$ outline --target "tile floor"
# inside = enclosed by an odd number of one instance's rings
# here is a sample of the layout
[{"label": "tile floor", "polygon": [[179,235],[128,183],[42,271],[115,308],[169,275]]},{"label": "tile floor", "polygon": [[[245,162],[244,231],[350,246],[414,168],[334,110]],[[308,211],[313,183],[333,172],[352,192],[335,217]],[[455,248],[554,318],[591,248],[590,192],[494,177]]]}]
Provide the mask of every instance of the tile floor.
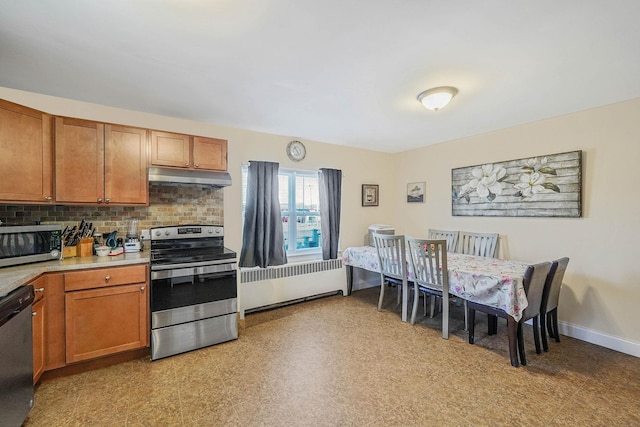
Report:
[{"label": "tile floor", "polygon": [[486,323],[476,327],[476,345],[467,344],[460,307],[454,308],[451,339],[441,340],[440,319],[423,319],[414,326],[400,322],[394,292],[388,292],[384,310],[376,312],[378,288],[356,291],[352,297],[330,297],[247,316],[238,340],[153,362],[146,358],[78,375],[43,382],[36,388],[36,403],[24,426],[441,426],[636,426],[640,425],[640,359],[566,337],[559,343],[551,341],[549,353],[535,355],[530,327],[526,328],[528,367],[512,368],[509,363],[504,322],[499,324],[499,336],[486,336]]}]

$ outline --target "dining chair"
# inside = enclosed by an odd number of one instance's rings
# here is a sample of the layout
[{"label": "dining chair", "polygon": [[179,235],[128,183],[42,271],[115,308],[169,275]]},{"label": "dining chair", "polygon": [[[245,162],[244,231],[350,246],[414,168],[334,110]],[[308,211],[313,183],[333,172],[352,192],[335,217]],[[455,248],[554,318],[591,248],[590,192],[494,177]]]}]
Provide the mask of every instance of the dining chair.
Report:
[{"label": "dining chair", "polygon": [[[447,240],[442,240],[422,239],[407,237],[407,241],[415,296],[420,292],[442,297],[442,337],[448,340],[449,332],[449,286],[447,260]],[[418,302],[418,298],[414,298],[411,320],[411,324],[415,324]],[[433,316],[433,306],[435,298],[432,298],[432,305],[431,312]]]},{"label": "dining chair", "polygon": [[468,340],[470,344],[474,344],[475,312],[480,311],[488,314],[488,334],[493,335],[497,333],[497,317],[507,318],[510,357],[512,366],[518,367],[518,352],[520,356],[520,362],[523,366],[527,364],[524,346],[524,341],[522,329],[522,324],[531,319],[534,327],[534,336],[536,351],[539,355],[540,349],[538,323],[540,312],[542,297],[547,277],[551,268],[551,262],[545,262],[528,266],[524,274],[523,285],[528,302],[528,307],[523,311],[521,319],[517,321],[503,310],[499,308],[470,301],[467,304],[469,324],[469,333]]},{"label": "dining chair", "polygon": [[428,229],[428,239],[433,240],[438,240],[442,239],[446,240],[447,246],[447,250],[451,252],[455,252],[457,246],[459,231],[451,231],[432,229]]},{"label": "dining chair", "polygon": [[[460,231],[457,245],[455,249],[456,253],[487,257],[496,258],[498,253],[497,246],[499,236],[498,233],[479,233]],[[469,329],[468,309],[466,300],[464,301],[465,317],[465,330]]]},{"label": "dining chair", "polygon": [[560,292],[565,272],[569,261],[569,257],[564,257],[552,262],[552,270],[554,270],[554,274],[550,273],[542,297],[540,320],[541,324],[541,331],[543,350],[548,351],[547,331],[550,338],[555,338],[556,342],[560,342],[557,319],[557,312]]},{"label": "dining chair", "polygon": [[397,286],[401,286],[398,291],[400,296],[401,290],[408,286],[407,275],[407,265],[405,243],[405,235],[390,235],[380,234],[373,232],[373,238],[378,256],[380,268],[380,279],[381,287],[377,310],[381,310],[384,297],[385,283],[392,283]]},{"label": "dining chair", "polygon": [[477,233],[461,231],[459,233],[458,242],[455,251],[457,253],[496,258],[498,253],[498,245],[499,233]]}]

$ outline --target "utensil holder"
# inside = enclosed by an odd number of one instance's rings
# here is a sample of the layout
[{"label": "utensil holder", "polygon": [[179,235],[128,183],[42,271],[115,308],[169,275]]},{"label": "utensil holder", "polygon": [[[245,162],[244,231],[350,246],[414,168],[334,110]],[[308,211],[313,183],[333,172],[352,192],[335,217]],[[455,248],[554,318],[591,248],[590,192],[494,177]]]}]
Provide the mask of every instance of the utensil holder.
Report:
[{"label": "utensil holder", "polygon": [[93,239],[91,238],[85,238],[81,239],[77,246],[77,250],[76,255],[80,257],[92,256],[93,254]]},{"label": "utensil holder", "polygon": [[62,257],[64,258],[68,258],[75,257],[77,252],[76,247],[77,246],[64,246],[63,248],[63,252]]}]

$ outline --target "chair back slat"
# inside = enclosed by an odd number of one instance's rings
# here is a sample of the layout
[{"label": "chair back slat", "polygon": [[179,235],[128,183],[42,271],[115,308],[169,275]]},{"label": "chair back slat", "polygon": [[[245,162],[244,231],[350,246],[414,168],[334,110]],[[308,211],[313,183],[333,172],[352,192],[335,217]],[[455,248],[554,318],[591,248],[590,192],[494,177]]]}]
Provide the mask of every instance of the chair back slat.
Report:
[{"label": "chair back slat", "polygon": [[448,251],[455,252],[458,242],[459,231],[450,231],[444,230],[428,229],[428,239],[433,240],[446,240],[447,246]]},{"label": "chair back slat", "polygon": [[498,241],[499,235],[496,233],[476,233],[460,231],[458,239],[458,244],[455,251],[456,253],[466,254],[486,257],[497,258]]},{"label": "chair back slat", "polygon": [[374,244],[377,250],[381,273],[386,276],[398,279],[406,279],[407,275],[406,266],[405,235],[386,235],[373,233]]}]

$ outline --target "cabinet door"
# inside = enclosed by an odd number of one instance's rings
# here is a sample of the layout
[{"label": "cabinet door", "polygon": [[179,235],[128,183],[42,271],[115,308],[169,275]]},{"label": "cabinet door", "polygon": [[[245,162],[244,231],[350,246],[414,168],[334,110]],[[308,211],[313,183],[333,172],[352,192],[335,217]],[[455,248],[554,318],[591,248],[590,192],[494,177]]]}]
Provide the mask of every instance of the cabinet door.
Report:
[{"label": "cabinet door", "polygon": [[59,203],[95,204],[104,202],[104,125],[97,122],[68,118],[56,117],[55,124],[55,156],[56,172],[55,176],[56,188],[55,200]]},{"label": "cabinet door", "polygon": [[53,162],[52,125],[51,116],[39,111],[5,101],[0,99],[0,166],[0,201],[4,202],[47,203],[53,203]]},{"label": "cabinet door", "polygon": [[186,168],[190,167],[190,155],[189,150],[191,137],[188,135],[177,134],[155,131],[151,131],[151,164],[157,166],[168,166]]},{"label": "cabinet door", "polygon": [[146,283],[134,284],[71,292],[67,292],[65,296],[66,304],[66,362],[70,363],[134,349],[142,348],[148,346],[148,304]]},{"label": "cabinet door", "polygon": [[44,289],[44,300],[46,305],[44,322],[45,326],[44,338],[45,348],[45,371],[58,368],[65,366],[65,299],[63,273],[48,273],[43,275],[39,287],[34,284],[35,289]]},{"label": "cabinet door", "polygon": [[36,383],[44,371],[45,359],[45,302],[43,297],[40,297],[32,306],[32,323],[33,345],[33,382]]},{"label": "cabinet door", "polygon": [[194,168],[201,169],[223,171],[227,170],[227,140],[199,137],[193,137],[193,164]]},{"label": "cabinet door", "polygon": [[147,147],[148,139],[146,129],[137,128],[114,125],[105,125],[105,202],[113,204],[125,204],[130,205],[137,204],[148,205]]}]

